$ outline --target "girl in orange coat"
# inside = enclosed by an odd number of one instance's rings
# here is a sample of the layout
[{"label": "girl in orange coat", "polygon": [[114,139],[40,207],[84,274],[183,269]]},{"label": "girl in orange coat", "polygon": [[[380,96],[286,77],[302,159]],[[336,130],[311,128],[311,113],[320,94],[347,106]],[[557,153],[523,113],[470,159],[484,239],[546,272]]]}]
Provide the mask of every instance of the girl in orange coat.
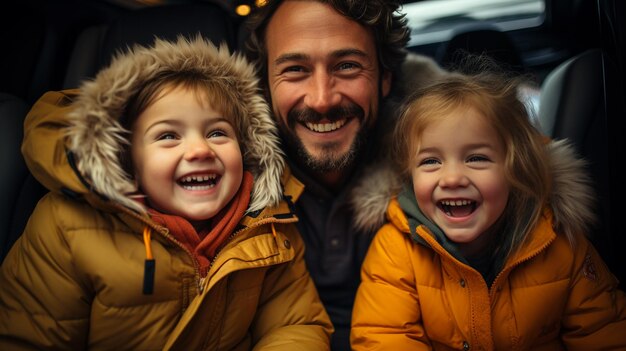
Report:
[{"label": "girl in orange coat", "polygon": [[[411,97],[406,104],[396,129],[397,157],[407,184],[388,206],[388,224],[381,228],[370,247],[362,269],[362,281],[357,294],[352,322],[351,342],[354,350],[571,350],[626,349],[626,298],[597,252],[584,235],[587,225],[593,217],[588,205],[591,195],[580,163],[564,162],[573,159],[570,147],[550,148],[541,134],[531,125],[524,105],[517,97],[519,81],[492,73],[467,75],[454,73]],[[570,175],[552,178],[553,174]]]}]

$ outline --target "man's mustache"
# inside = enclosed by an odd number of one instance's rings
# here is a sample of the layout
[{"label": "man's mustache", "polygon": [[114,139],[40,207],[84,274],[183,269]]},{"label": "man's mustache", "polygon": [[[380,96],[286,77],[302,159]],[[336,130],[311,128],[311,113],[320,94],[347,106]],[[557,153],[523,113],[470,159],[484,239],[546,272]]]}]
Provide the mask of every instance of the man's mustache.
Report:
[{"label": "man's mustache", "polygon": [[298,109],[293,109],[287,114],[289,124],[293,124],[297,122],[302,123],[315,123],[320,121],[326,119],[332,122],[350,117],[355,117],[362,121],[364,117],[364,110],[359,106],[355,104],[351,104],[346,106],[340,106],[332,108],[325,113],[320,113],[310,108]]}]

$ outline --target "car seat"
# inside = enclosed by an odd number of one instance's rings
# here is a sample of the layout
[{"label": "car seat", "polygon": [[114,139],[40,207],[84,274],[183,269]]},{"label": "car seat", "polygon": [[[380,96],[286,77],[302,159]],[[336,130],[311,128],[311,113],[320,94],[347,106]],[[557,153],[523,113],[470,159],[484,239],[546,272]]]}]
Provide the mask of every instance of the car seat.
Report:
[{"label": "car seat", "polygon": [[[503,70],[516,74],[527,74],[525,65],[520,52],[507,32],[502,31],[494,25],[486,23],[474,23],[457,28],[449,41],[441,46],[437,52],[436,59],[441,66],[448,69],[454,69],[460,66],[467,72],[467,67],[461,66],[468,55],[488,56]],[[527,106],[532,123],[538,125],[537,119],[539,100],[539,88],[536,82],[528,80],[519,90],[520,97]],[[487,66],[480,65],[475,67],[468,67],[472,70],[478,69],[483,71]]]},{"label": "car seat", "polygon": [[488,56],[508,70],[520,73],[524,71],[524,64],[520,53],[515,44],[506,32],[500,30],[493,25],[484,23],[478,23],[460,27],[454,31],[451,39],[440,47],[436,55],[436,59],[443,68],[453,68],[463,61],[464,57],[468,54]]},{"label": "car seat", "polygon": [[623,247],[617,243],[625,241],[617,231],[616,215],[620,200],[615,191],[621,187],[615,167],[622,162],[610,162],[614,160],[623,159],[623,135],[618,135],[617,124],[624,115],[624,111],[620,85],[615,79],[617,75],[615,67],[605,52],[600,49],[592,49],[581,53],[562,63],[548,74],[541,87],[539,118],[543,132],[554,139],[567,139],[572,143],[579,155],[588,162],[588,167],[597,196],[597,209],[598,221],[591,234],[591,240],[617,276],[624,277],[624,264],[620,263]]},{"label": "car seat", "polygon": [[[166,39],[176,39],[177,35],[193,36],[200,34],[218,44],[224,41],[232,50],[236,49],[237,37],[237,22],[224,7],[210,3],[188,3],[138,9],[122,15],[104,24],[88,27],[78,36],[68,66],[64,80],[64,88],[78,88],[82,80],[94,77],[99,69],[107,65],[116,52],[134,44],[148,45],[153,42],[155,36]],[[29,108],[27,103],[16,97],[9,94],[0,94],[0,131],[2,135],[1,160],[5,171],[1,172],[0,184],[3,196],[0,205],[0,230],[0,263],[14,242],[21,234],[34,207],[47,190],[35,180],[26,167],[20,152],[20,148],[23,134],[23,122]]]},{"label": "car seat", "polygon": [[1,147],[0,148],[0,160],[5,171],[0,172],[0,191],[3,195],[0,199],[0,245],[2,245],[0,254],[4,257],[5,253],[18,234],[14,234],[11,229],[13,225],[15,210],[15,205],[20,197],[19,191],[28,175],[28,171],[20,153],[20,148],[23,132],[23,119],[28,110],[28,106],[22,99],[10,94],[4,93],[0,93],[0,136]]},{"label": "car seat", "polygon": [[98,70],[109,64],[114,54],[135,44],[148,45],[153,43],[155,36],[174,41],[178,35],[190,37],[200,34],[217,44],[224,42],[234,51],[237,47],[238,22],[224,7],[217,4],[206,2],[197,3],[186,3],[143,8],[119,17],[111,23],[103,25],[90,27],[83,31],[77,40],[69,62],[63,88],[74,88],[79,86],[82,80],[94,77]]},{"label": "car seat", "polygon": [[47,91],[60,89],[65,75],[65,67],[78,33],[87,26],[99,23],[105,23],[129,10],[112,2],[98,1],[63,0],[45,1],[35,0],[13,2],[10,7],[6,6],[0,13],[0,42],[2,42],[3,53],[0,57],[0,91],[22,98],[29,106]]}]

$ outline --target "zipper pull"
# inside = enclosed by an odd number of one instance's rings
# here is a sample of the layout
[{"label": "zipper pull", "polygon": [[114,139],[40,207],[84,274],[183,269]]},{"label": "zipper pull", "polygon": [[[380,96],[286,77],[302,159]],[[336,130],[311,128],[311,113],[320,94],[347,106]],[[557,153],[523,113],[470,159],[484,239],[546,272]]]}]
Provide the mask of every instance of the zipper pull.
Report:
[{"label": "zipper pull", "polygon": [[144,266],[143,295],[152,295],[154,288],[155,266],[155,261],[152,255],[150,239],[151,233],[150,229],[147,225],[144,229],[143,234],[144,243],[146,250],[146,258]]},{"label": "zipper pull", "polygon": [[204,283],[206,278],[202,277],[199,280],[198,284],[198,288],[201,294],[203,291],[204,287]]},{"label": "zipper pull", "polygon": [[144,295],[150,295],[153,293],[154,287],[155,265],[155,259],[146,259],[145,262],[144,269],[143,292]]}]

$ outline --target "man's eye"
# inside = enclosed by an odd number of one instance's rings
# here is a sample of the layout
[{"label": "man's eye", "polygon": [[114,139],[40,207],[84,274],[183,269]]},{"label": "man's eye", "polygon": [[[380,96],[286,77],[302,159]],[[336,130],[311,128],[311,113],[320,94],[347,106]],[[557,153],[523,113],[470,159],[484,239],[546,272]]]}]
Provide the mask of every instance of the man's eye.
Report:
[{"label": "man's eye", "polygon": [[305,71],[304,67],[302,66],[289,66],[284,69],[283,69],[282,73],[300,73]]},{"label": "man's eye", "polygon": [[352,62],[344,62],[340,64],[337,67],[338,70],[348,70],[355,69],[359,67],[358,65]]}]

